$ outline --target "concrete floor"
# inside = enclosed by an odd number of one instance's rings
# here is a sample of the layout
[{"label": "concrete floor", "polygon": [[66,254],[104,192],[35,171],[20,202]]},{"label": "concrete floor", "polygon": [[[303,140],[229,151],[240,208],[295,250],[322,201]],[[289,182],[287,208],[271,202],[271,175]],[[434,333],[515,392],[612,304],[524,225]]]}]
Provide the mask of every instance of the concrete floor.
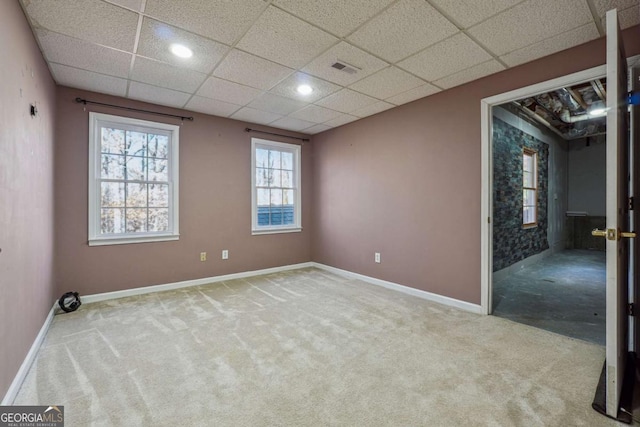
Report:
[{"label": "concrete floor", "polygon": [[493,315],[561,334],[567,336],[580,339],[605,346],[606,272],[606,252],[583,250],[565,250],[544,259],[538,263],[523,269],[498,282],[493,283]]}]

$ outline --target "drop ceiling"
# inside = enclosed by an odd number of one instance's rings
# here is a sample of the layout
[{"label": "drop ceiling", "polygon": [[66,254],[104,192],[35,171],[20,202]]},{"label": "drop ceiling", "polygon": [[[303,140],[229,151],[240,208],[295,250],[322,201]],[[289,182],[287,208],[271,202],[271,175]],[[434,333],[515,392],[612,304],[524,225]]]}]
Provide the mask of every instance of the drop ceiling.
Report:
[{"label": "drop ceiling", "polygon": [[[623,29],[640,23],[640,0],[269,0],[19,0],[57,84],[311,134],[315,134],[603,36],[606,10],[617,7]],[[189,47],[194,52],[191,58],[178,58],[168,50],[173,42]],[[305,97],[295,89],[304,82],[315,90]],[[334,68],[336,61],[357,72]]]}]

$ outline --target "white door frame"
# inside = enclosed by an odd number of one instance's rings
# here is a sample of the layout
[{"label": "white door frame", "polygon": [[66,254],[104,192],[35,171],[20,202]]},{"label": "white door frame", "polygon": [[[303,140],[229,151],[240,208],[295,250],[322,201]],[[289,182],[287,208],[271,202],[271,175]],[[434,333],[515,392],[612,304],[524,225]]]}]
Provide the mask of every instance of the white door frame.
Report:
[{"label": "white door frame", "polygon": [[606,78],[606,64],[553,79],[482,99],[481,104],[481,309],[483,314],[491,314],[493,310],[492,303],[492,264],[493,260],[492,251],[493,220],[492,213],[493,200],[492,196],[493,192],[492,137],[492,107],[542,93],[600,78]]}]

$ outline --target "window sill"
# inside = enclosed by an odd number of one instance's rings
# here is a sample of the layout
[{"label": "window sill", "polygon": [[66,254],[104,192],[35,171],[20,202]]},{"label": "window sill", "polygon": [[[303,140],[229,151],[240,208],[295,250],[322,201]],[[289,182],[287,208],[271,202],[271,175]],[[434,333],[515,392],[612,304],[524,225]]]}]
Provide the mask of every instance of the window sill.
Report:
[{"label": "window sill", "polygon": [[523,225],[522,229],[530,229],[537,228],[538,226],[537,222],[536,224],[527,224]]},{"label": "window sill", "polygon": [[155,236],[151,235],[136,237],[126,236],[128,237],[107,237],[90,239],[88,242],[88,246],[95,246],[116,245],[125,244],[146,243],[168,241],[174,241],[179,240],[179,235],[170,234],[172,235],[157,235]]},{"label": "window sill", "polygon": [[278,234],[283,233],[290,233],[301,232],[303,228],[299,227],[295,227],[297,228],[277,228],[252,230],[252,235]]}]

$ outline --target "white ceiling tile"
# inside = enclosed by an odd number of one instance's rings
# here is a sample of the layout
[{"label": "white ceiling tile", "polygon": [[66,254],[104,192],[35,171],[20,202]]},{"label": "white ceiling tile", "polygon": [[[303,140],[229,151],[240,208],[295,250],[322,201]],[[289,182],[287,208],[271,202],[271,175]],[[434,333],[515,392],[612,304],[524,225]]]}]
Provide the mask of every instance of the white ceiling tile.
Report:
[{"label": "white ceiling tile", "polygon": [[383,101],[380,101],[376,103],[355,111],[352,114],[361,118],[376,114],[389,109],[396,107],[394,105]]},{"label": "white ceiling tile", "polygon": [[95,43],[131,52],[133,49],[137,30],[138,14],[126,9],[98,0],[74,0],[72,1],[32,1],[24,4],[27,12],[36,25],[57,32]]},{"label": "white ceiling tile", "polygon": [[[640,24],[640,6],[636,5],[629,8],[623,9],[618,8],[618,16],[619,26],[623,29],[629,28],[629,27]],[[601,22],[603,27],[606,31],[606,13],[602,17]]]},{"label": "white ceiling tile", "polygon": [[[314,102],[339,90],[340,86],[318,79],[303,73],[297,72],[289,77],[279,84],[270,90],[270,92],[309,103]],[[313,92],[308,95],[302,95],[297,92],[297,87],[302,84],[308,84],[313,88]]]},{"label": "white ceiling tile", "polygon": [[597,12],[600,17],[604,17],[607,11],[613,9],[618,9],[618,12],[631,8],[640,4],[640,0],[592,0],[593,3]]},{"label": "white ceiling tile", "polygon": [[264,93],[246,106],[265,111],[269,111],[278,114],[287,115],[302,108],[308,104],[306,102],[298,101],[290,98],[284,97],[270,93]]},{"label": "white ceiling tile", "polygon": [[114,4],[131,9],[139,13],[142,2],[142,0],[105,0],[107,1]]},{"label": "white ceiling tile", "polygon": [[[155,20],[148,18],[144,18],[142,26],[137,54],[171,64],[178,67],[191,69],[209,74],[222,57],[230,49],[225,45]],[[193,56],[189,58],[180,58],[170,52],[170,46],[175,43],[183,45],[192,50]]]},{"label": "white ceiling tile", "polygon": [[284,117],[271,123],[270,126],[293,131],[301,131],[315,125],[315,123],[289,117]]},{"label": "white ceiling tile", "polygon": [[619,20],[621,28],[624,29],[640,24],[640,6],[637,6],[629,8],[619,12]]},{"label": "white ceiling tile", "polygon": [[137,82],[131,82],[129,90],[128,98],[140,100],[157,104],[181,108],[186,103],[190,96],[190,94],[168,89]]},{"label": "white ceiling tile", "polygon": [[426,97],[442,90],[428,83],[423,85],[416,88],[411,89],[407,91],[391,97],[385,99],[385,101],[392,103],[396,105],[400,105],[411,102],[418,99]]},{"label": "white ceiling tile", "polygon": [[54,76],[55,81],[60,85],[72,87],[102,93],[119,96],[125,96],[127,84],[127,80],[120,78],[100,74],[57,64],[50,64],[51,70]]},{"label": "white ceiling tile", "polygon": [[395,62],[404,58],[455,33],[458,29],[424,0],[401,0],[367,23],[350,36],[348,40],[364,49],[377,55],[390,62]]},{"label": "white ceiling tile", "polygon": [[247,107],[244,107],[232,115],[231,118],[252,123],[263,124],[268,124],[283,117],[280,115],[251,108]]},{"label": "white ceiling tile", "polygon": [[256,88],[267,90],[271,88],[295,70],[284,66],[235,49],[230,52],[216,69],[213,74],[215,76]]},{"label": "white ceiling tile", "polygon": [[348,113],[366,106],[377,102],[378,100],[358,92],[345,88],[317,102],[316,104],[330,109],[344,113]]},{"label": "white ceiling tile", "polygon": [[337,127],[354,121],[359,120],[359,117],[347,114],[342,114],[342,115],[326,122],[323,124],[333,127]]},{"label": "white ceiling tile", "polygon": [[184,92],[193,92],[206,80],[206,75],[195,71],[175,67],[171,65],[141,57],[136,57],[131,75],[131,79],[137,81],[150,84],[157,86]]},{"label": "white ceiling tile", "polygon": [[509,53],[500,57],[502,61],[511,67],[519,65],[583,43],[594,39],[599,38],[599,32],[594,22],[588,24],[569,31],[534,44]]},{"label": "white ceiling tile", "polygon": [[340,37],[346,36],[358,27],[394,1],[395,0],[363,0],[355,1],[333,0],[274,0],[274,4],[301,18],[318,26]]},{"label": "white ceiling tile", "polygon": [[256,89],[245,86],[213,77],[209,77],[197,92],[198,95],[227,102],[239,105],[246,105],[254,99],[258,97],[262,92]]},{"label": "white ceiling tile", "polygon": [[436,85],[446,89],[466,83],[503,70],[506,68],[497,61],[493,59],[488,61],[474,66],[459,72],[443,78],[434,82]]},{"label": "white ceiling tile", "polygon": [[325,124],[317,124],[313,126],[304,130],[304,133],[314,135],[330,129],[332,128],[332,127]]},{"label": "white ceiling tile", "polygon": [[237,46],[238,48],[278,63],[295,68],[300,68],[339,40],[335,37],[277,8],[270,6],[240,41]]},{"label": "white ceiling tile", "polygon": [[380,99],[384,99],[406,91],[419,86],[424,85],[424,81],[396,67],[388,67],[350,86],[351,89],[355,90]]},{"label": "white ceiling tile", "polygon": [[[310,74],[341,85],[346,86],[356,81],[366,77],[389,65],[389,64],[373,56],[350,44],[343,41],[331,48],[308,64],[303,70]],[[335,62],[340,62],[358,69],[357,73],[353,74],[331,67]]]},{"label": "white ceiling tile", "polygon": [[582,0],[528,0],[469,29],[469,33],[496,55],[501,55],[537,42],[566,31],[583,25],[592,22],[593,18],[586,1]]},{"label": "white ceiling tile", "polygon": [[438,8],[447,16],[454,20],[465,29],[484,20],[500,12],[521,2],[523,0],[484,0],[480,1],[476,0],[430,0],[432,4]]},{"label": "white ceiling tile", "polygon": [[257,0],[182,0],[178,1],[172,0],[146,0],[145,13],[150,16],[226,44],[230,45],[237,41],[258,17],[265,7],[267,3]]},{"label": "white ceiling tile", "polygon": [[185,109],[215,116],[228,117],[241,108],[241,106],[226,102],[203,97],[197,96],[193,96],[191,100],[186,104]]},{"label": "white ceiling tile", "polygon": [[492,56],[462,32],[448,39],[438,43],[411,57],[399,63],[398,66],[407,70],[429,81],[433,81],[446,76],[491,59]]},{"label": "white ceiling tile", "polygon": [[296,112],[291,114],[290,117],[296,118],[316,123],[322,123],[339,117],[341,113],[322,107],[314,105],[310,105]]},{"label": "white ceiling tile", "polygon": [[40,28],[35,31],[46,58],[49,61],[104,74],[120,77],[127,77],[128,75],[132,55],[127,53],[74,38]]}]

